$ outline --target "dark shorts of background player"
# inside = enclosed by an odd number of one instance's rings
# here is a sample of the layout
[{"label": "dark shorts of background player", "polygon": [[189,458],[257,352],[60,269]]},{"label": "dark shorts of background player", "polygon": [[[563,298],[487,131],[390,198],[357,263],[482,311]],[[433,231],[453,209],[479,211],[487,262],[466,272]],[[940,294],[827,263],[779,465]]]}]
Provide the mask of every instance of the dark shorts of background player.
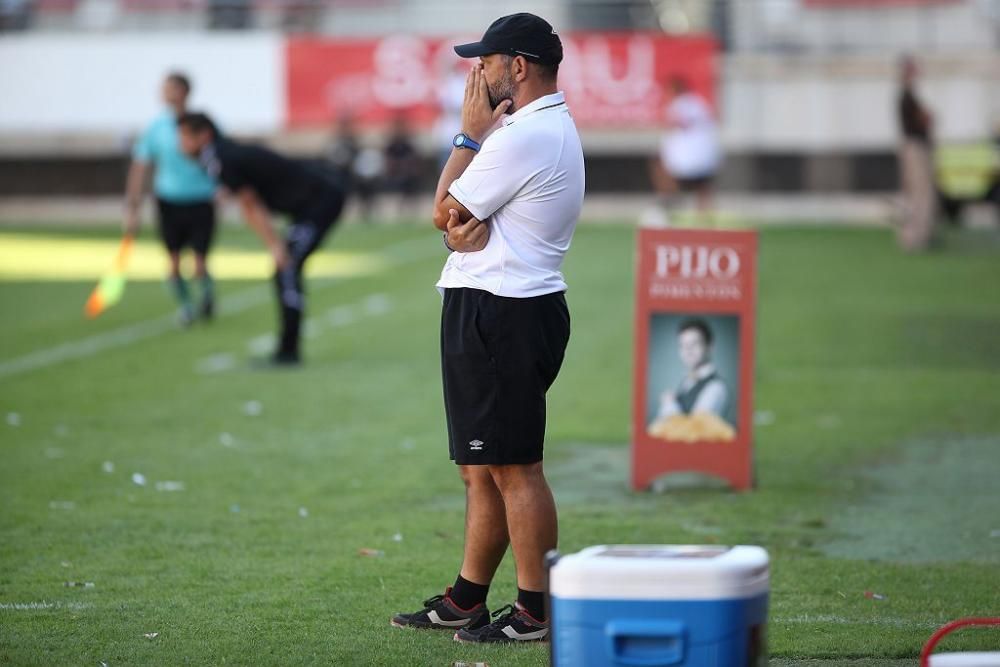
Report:
[{"label": "dark shorts of background player", "polygon": [[211,248],[216,226],[216,213],[213,201],[198,202],[178,204],[157,199],[159,215],[159,234],[167,250],[171,252],[179,252],[188,246],[198,255],[207,255]]},{"label": "dark shorts of background player", "polygon": [[441,328],[441,350],[444,391],[451,460],[460,465],[532,464],[542,460],[546,417],[546,392],[558,375],[570,334],[570,317],[563,292],[528,298],[499,297],[480,289],[445,289]]},{"label": "dark shorts of background player", "polygon": [[710,186],[713,182],[715,174],[713,173],[688,177],[681,177],[675,178],[676,183],[681,191],[686,192],[696,191],[706,186]]}]

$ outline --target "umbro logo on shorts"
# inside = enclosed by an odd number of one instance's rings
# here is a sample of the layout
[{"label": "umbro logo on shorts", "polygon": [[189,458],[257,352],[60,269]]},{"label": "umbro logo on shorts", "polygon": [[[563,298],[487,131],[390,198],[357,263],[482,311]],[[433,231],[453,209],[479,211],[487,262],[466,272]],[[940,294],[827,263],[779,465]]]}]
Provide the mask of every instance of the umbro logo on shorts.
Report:
[{"label": "umbro logo on shorts", "polygon": [[485,443],[480,440],[477,439],[470,441],[469,445],[471,451],[482,451],[483,447]]}]

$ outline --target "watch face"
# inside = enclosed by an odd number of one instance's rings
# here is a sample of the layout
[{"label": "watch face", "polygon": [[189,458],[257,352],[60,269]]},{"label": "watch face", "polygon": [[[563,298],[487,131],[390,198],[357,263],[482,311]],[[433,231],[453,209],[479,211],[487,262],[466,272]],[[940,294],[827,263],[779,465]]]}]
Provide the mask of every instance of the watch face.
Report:
[{"label": "watch face", "polygon": [[454,137],[453,144],[457,147],[461,147],[465,142],[466,138],[464,134],[459,134]]}]

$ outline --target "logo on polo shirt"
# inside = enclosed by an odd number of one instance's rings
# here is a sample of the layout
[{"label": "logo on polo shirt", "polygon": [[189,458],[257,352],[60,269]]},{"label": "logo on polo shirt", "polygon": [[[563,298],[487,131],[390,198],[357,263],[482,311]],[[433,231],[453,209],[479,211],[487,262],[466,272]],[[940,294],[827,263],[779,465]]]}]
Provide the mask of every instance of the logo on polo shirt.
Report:
[{"label": "logo on polo shirt", "polygon": [[482,441],[477,439],[473,439],[475,440],[470,441],[469,445],[471,451],[482,451],[483,447],[485,443]]}]

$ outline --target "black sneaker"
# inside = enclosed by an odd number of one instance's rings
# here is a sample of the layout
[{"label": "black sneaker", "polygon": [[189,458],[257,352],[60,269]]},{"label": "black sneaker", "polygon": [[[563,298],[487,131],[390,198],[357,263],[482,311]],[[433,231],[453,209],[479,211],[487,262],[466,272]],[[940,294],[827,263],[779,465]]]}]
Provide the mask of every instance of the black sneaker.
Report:
[{"label": "black sneaker", "polygon": [[448,587],[444,595],[437,595],[423,602],[425,608],[419,612],[409,613],[398,613],[391,620],[392,626],[404,628],[440,629],[453,631],[457,629],[476,629],[484,627],[489,621],[490,613],[483,602],[466,611],[459,607],[448,597],[452,588]]},{"label": "black sneaker", "polygon": [[547,640],[549,635],[549,624],[535,619],[519,603],[508,605],[494,612],[493,616],[496,620],[478,630],[463,628],[456,633],[454,639],[459,642],[482,643],[508,643],[542,641]]},{"label": "black sneaker", "polygon": [[271,365],[281,367],[293,367],[301,364],[301,358],[298,351],[283,350],[279,350],[274,353],[270,359]]},{"label": "black sneaker", "polygon": [[207,322],[214,320],[215,308],[214,299],[206,298],[201,302],[199,310],[199,318]]}]

